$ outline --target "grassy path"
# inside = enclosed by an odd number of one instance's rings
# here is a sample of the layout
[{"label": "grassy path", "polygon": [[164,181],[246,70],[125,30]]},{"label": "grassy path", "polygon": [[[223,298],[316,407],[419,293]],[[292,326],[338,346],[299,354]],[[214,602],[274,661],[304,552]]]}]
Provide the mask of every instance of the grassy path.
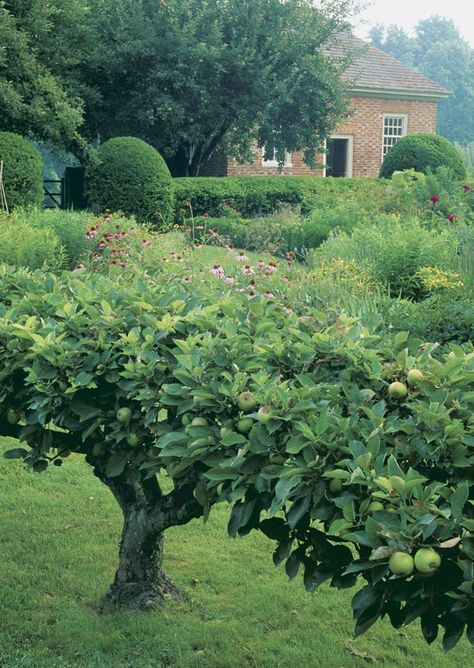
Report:
[{"label": "grassy path", "polygon": [[[305,594],[300,577],[289,583],[282,568],[276,569],[271,562],[272,543],[258,534],[230,542],[225,535],[226,509],[220,506],[205,526],[201,521],[170,531],[167,546],[167,569],[187,595],[184,601],[153,614],[115,612],[98,615],[97,603],[113,577],[121,520],[120,513],[107,489],[99,483],[79,457],[71,457],[62,469],[51,470],[40,476],[26,471],[21,464],[0,459],[0,668],[208,668],[314,668],[349,668],[363,666],[452,668],[470,664],[472,651],[464,638],[451,654],[444,655],[439,642],[428,648],[422,641],[417,624],[398,632],[382,621],[360,639],[352,640],[352,623],[349,605],[351,592],[337,592],[326,587],[314,595]],[[2,438],[0,451],[13,444]]]}]

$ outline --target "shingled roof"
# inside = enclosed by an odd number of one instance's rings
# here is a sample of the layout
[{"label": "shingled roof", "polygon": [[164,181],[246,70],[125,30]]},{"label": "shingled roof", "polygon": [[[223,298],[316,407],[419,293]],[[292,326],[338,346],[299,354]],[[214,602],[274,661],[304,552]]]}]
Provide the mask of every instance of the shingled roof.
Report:
[{"label": "shingled roof", "polygon": [[330,57],[343,62],[349,51],[355,50],[357,54],[353,62],[348,65],[344,72],[343,78],[348,84],[350,91],[357,94],[378,92],[393,96],[428,97],[436,99],[450,96],[450,92],[440,85],[402,63],[390,55],[354,36],[346,33],[339,33],[333,42],[327,47],[326,51]]}]

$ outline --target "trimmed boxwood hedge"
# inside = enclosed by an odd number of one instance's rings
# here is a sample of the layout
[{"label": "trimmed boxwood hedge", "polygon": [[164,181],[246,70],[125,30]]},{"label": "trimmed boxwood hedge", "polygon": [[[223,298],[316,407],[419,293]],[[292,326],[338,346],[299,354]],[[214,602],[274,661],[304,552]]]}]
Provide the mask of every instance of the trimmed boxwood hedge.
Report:
[{"label": "trimmed boxwood hedge", "polygon": [[40,154],[32,144],[18,134],[7,132],[0,132],[0,161],[4,162],[3,179],[7,202],[10,209],[22,206],[40,206],[43,199],[42,160]]},{"label": "trimmed boxwood hedge", "polygon": [[366,203],[370,205],[381,201],[385,185],[383,181],[375,179],[358,179],[286,176],[249,177],[202,177],[174,179],[176,190],[176,222],[181,223],[187,218],[194,216],[207,215],[211,217],[236,216],[247,218],[270,214],[285,206],[291,206],[299,209],[303,216],[322,205],[343,203],[350,199]]},{"label": "trimmed boxwood hedge", "polygon": [[174,185],[167,165],[157,150],[145,142],[135,137],[117,137],[107,141],[99,148],[95,157],[86,170],[86,191],[93,208],[103,210],[120,211],[127,215],[134,215],[139,222],[151,223],[160,227],[165,227],[172,223],[174,210]]},{"label": "trimmed boxwood hedge", "polygon": [[439,167],[444,166],[449,168],[455,177],[463,180],[466,176],[466,169],[461,154],[446,138],[434,134],[418,133],[401,138],[388,152],[384,159],[380,171],[380,178],[390,178],[394,172],[412,168],[419,172],[435,171]]}]

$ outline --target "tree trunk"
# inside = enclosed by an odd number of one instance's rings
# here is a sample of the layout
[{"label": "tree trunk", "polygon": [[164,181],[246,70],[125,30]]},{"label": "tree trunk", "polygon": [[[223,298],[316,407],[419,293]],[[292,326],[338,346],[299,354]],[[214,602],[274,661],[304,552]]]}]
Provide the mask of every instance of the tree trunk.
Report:
[{"label": "tree trunk", "polygon": [[149,508],[133,504],[122,506],[124,521],[119,554],[119,564],[114,581],[109,590],[107,596],[108,600],[121,607],[144,609],[150,609],[159,607],[167,600],[180,594],[177,587],[162,569],[164,533],[154,528]]}]

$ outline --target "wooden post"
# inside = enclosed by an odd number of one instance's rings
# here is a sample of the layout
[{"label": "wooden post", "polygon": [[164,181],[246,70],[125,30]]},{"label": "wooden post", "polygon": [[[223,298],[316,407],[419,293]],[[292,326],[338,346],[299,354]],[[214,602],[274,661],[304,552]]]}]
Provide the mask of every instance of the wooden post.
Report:
[{"label": "wooden post", "polygon": [[3,178],[3,165],[4,165],[3,161],[0,161],[0,208],[4,209],[7,213],[8,215],[9,211],[9,210],[4,187]]}]

